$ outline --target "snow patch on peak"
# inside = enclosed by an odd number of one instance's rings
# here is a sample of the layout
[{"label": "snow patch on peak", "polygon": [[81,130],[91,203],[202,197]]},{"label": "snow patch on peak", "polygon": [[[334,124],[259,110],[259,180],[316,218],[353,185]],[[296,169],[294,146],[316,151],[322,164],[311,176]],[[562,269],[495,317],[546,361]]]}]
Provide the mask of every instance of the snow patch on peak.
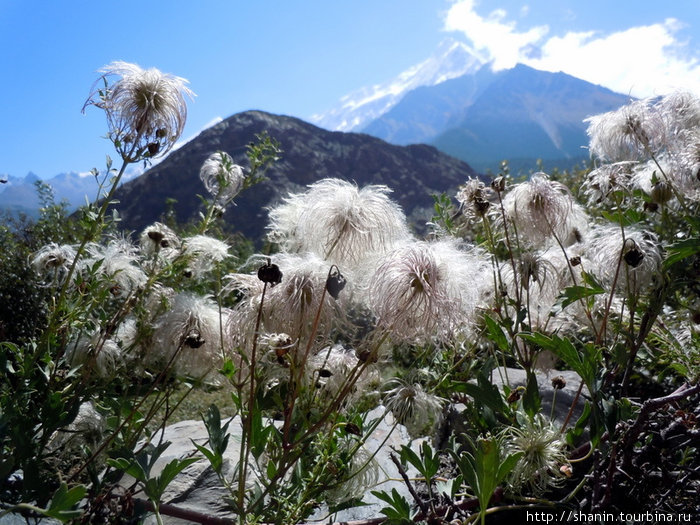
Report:
[{"label": "snow patch on peak", "polygon": [[357,90],[341,98],[338,106],[324,113],[312,115],[310,121],[329,130],[348,131],[356,130],[385,113],[400,101],[406,93],[418,87],[435,85],[450,79],[475,72],[487,61],[466,43],[449,38],[442,41],[431,57],[409,68],[390,81]]}]

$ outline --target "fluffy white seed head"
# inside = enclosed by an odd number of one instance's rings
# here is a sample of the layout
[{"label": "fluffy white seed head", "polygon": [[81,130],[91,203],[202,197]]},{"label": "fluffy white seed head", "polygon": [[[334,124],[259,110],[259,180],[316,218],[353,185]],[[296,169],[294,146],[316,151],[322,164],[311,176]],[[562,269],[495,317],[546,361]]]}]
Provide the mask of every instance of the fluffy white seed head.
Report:
[{"label": "fluffy white seed head", "polygon": [[100,69],[101,76],[96,83],[85,106],[94,105],[104,110],[107,117],[110,137],[123,158],[130,161],[152,158],[163,155],[171,149],[183,131],[187,115],[185,96],[193,97],[192,91],[186,87],[187,81],[182,78],[161,72],[154,68],[144,70],[137,65],[121,61],[116,61]]},{"label": "fluffy white seed head", "polygon": [[395,250],[382,258],[369,283],[368,290],[369,305],[380,326],[390,331],[396,341],[412,341],[417,339],[448,338],[457,332],[467,330],[473,321],[483,279],[483,260],[459,249],[454,241],[443,240],[431,243],[413,242]]},{"label": "fluffy white seed head", "polygon": [[433,428],[442,420],[442,410],[445,400],[425,392],[420,384],[412,384],[394,377],[386,386],[390,389],[385,390],[383,403],[392,413],[397,422],[404,425],[412,436],[430,435]]},{"label": "fluffy white seed head", "polygon": [[158,266],[171,262],[180,254],[181,245],[181,241],[175,232],[166,225],[159,222],[155,222],[144,229],[139,238],[139,245],[142,254],[149,258],[155,258],[158,262]]},{"label": "fluffy white seed head", "polygon": [[[358,359],[354,350],[345,348],[341,345],[333,345],[322,349],[309,358],[305,370],[310,386],[322,390],[327,399],[331,399],[338,395],[353,371],[362,365]],[[379,381],[379,375],[376,369],[370,366],[365,368],[355,382],[348,394],[346,402],[354,400],[372,388]]]},{"label": "fluffy white seed head", "polygon": [[174,297],[172,308],[161,316],[154,325],[153,345],[147,355],[148,364],[159,372],[169,365],[176,374],[201,379],[213,380],[212,374],[220,367],[222,354],[221,323],[226,323],[229,313],[225,308],[220,312],[218,305],[208,298],[186,293],[181,293]]},{"label": "fluffy white seed head", "polygon": [[[377,486],[381,467],[375,456],[364,445],[354,451],[351,457],[350,463],[348,466],[347,481],[326,491],[325,496],[328,501],[339,503],[346,501],[352,498],[361,498],[367,494],[373,487]],[[354,450],[355,441],[351,440],[345,445]]]},{"label": "fluffy white seed head", "polygon": [[230,155],[222,151],[217,151],[209,156],[204,162],[200,169],[199,176],[206,189],[212,196],[217,204],[221,206],[226,206],[242,189],[245,179],[245,175],[242,167],[234,163]]},{"label": "fluffy white seed head", "polygon": [[57,431],[51,438],[46,448],[64,458],[69,455],[74,455],[82,446],[87,445],[92,448],[98,446],[102,440],[107,426],[104,418],[95,408],[92,402],[85,402],[80,405],[77,415],[73,421],[63,430]]},{"label": "fluffy white seed head", "polygon": [[469,219],[477,219],[483,217],[486,213],[491,205],[490,201],[493,197],[493,190],[485,185],[482,181],[476,178],[469,178],[465,184],[460,187],[458,192],[455,197],[459,203],[461,212]]},{"label": "fluffy white seed head", "polygon": [[[279,253],[270,257],[272,264],[276,264],[282,272],[281,282],[274,285],[267,285],[263,302],[262,297],[264,284],[256,275],[242,274],[227,275],[225,290],[229,293],[235,291],[244,296],[234,309],[229,330],[234,346],[245,347],[249,345],[254,332],[259,308],[262,300],[263,305],[260,331],[268,333],[285,333],[296,339],[305,341],[312,331],[315,317],[320,308],[316,335],[327,334],[335,323],[343,321],[344,290],[336,301],[328,292],[324,294],[330,265],[315,255],[308,253],[302,255],[285,253]],[[262,258],[256,257],[259,266],[263,265]]]},{"label": "fluffy white seed head", "polygon": [[508,454],[523,453],[508,477],[511,489],[517,492],[528,490],[527,495],[541,496],[547,489],[559,486],[564,482],[565,476],[562,472],[561,467],[567,465],[566,446],[558,429],[539,413],[533,420],[526,417],[521,427],[510,426],[504,434],[505,448]]},{"label": "fluffy white seed head", "polygon": [[269,238],[278,243],[284,250],[292,252],[311,252],[328,261],[336,264],[344,271],[355,268],[363,261],[377,254],[382,254],[410,236],[404,215],[399,206],[388,198],[389,189],[385,186],[371,185],[359,189],[356,185],[337,179],[325,179],[309,186],[308,192],[291,196],[280,205],[270,210]]},{"label": "fluffy white seed head", "polygon": [[220,263],[230,256],[228,252],[229,246],[224,242],[212,237],[204,235],[196,235],[183,239],[183,253],[188,259],[188,270],[195,279],[199,280],[205,277],[210,272]]},{"label": "fluffy white seed head", "polygon": [[520,241],[534,246],[543,246],[553,243],[555,237],[565,246],[575,243],[586,230],[588,219],[582,207],[575,202],[568,187],[561,183],[551,180],[545,173],[539,172],[526,181],[513,186],[503,199],[503,207],[506,219],[517,231]]},{"label": "fluffy white seed head", "polygon": [[622,231],[619,226],[606,225],[594,228],[584,243],[584,248],[592,264],[591,273],[598,277],[605,286],[612,287],[615,283],[615,288],[629,293],[638,293],[656,282],[662,258],[658,239],[653,233],[629,227]]},{"label": "fluffy white seed head", "polygon": [[66,358],[72,367],[82,366],[88,371],[95,371],[99,377],[110,377],[123,367],[124,362],[122,352],[120,346],[113,340],[104,336],[100,330],[95,330],[89,333],[83,333],[69,343],[66,353]]},{"label": "fluffy white seed head", "polygon": [[68,272],[76,256],[76,251],[71,245],[60,245],[56,243],[51,243],[44,246],[32,255],[30,263],[35,272],[40,275],[47,281],[55,281],[58,283],[62,283]]},{"label": "fluffy white seed head", "polygon": [[617,191],[628,191],[631,186],[631,177],[637,162],[627,161],[623,161],[609,164],[604,164],[590,172],[582,185],[583,193],[590,204],[597,204],[608,199],[611,194]]},{"label": "fluffy white seed head", "polygon": [[684,130],[690,130],[700,127],[700,97],[688,91],[676,91],[663,96],[655,105],[655,109],[660,115],[665,124],[669,137]]},{"label": "fluffy white seed head", "polygon": [[111,293],[115,296],[125,298],[146,284],[147,278],[143,270],[137,265],[139,259],[135,247],[125,240],[119,239],[108,242],[106,246],[95,244],[90,244],[87,249],[88,257],[84,264],[91,267],[99,264],[97,274],[109,280],[111,284]]},{"label": "fluffy white seed head", "polygon": [[587,132],[590,139],[589,147],[591,155],[605,161],[611,162],[626,161],[637,161],[647,158],[649,149],[654,148],[656,144],[665,142],[665,130],[662,122],[657,113],[653,111],[652,105],[649,100],[639,100],[631,103],[617,110],[591,117],[585,120],[588,124]]}]

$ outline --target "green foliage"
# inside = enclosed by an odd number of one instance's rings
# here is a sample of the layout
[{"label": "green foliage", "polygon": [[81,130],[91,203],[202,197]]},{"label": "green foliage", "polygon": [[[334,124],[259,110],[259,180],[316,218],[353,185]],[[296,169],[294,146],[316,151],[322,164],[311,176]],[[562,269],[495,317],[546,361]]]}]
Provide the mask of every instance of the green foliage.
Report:
[{"label": "green foliage", "polygon": [[474,443],[470,443],[470,450],[464,449],[460,451],[454,445],[449,451],[458,468],[461,475],[478,500],[480,511],[479,515],[482,525],[485,523],[485,517],[489,502],[498,486],[503,483],[522,455],[521,453],[503,455],[498,439],[492,437],[478,440]]},{"label": "green foliage", "polygon": [[388,506],[381,509],[381,511],[387,518],[386,523],[393,525],[407,525],[415,522],[410,517],[410,507],[407,501],[403,496],[399,494],[397,490],[393,487],[391,494],[378,491],[372,491],[371,493],[375,496],[388,504]]}]

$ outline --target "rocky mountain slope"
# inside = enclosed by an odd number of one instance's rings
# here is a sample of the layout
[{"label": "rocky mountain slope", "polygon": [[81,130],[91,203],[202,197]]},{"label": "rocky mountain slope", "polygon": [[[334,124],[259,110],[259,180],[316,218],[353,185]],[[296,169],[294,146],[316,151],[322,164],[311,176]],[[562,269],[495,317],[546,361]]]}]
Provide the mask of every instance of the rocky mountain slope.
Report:
[{"label": "rocky mountain slope", "polygon": [[365,134],[328,131],[295,118],[270,114],[258,111],[248,111],[233,116],[206,130],[139,177],[123,185],[116,194],[123,228],[137,232],[154,221],[161,220],[166,211],[166,203],[170,198],[179,222],[195,219],[202,206],[196,194],[207,195],[198,175],[201,165],[208,155],[218,150],[228,152],[238,164],[247,165],[246,147],[259,133],[266,132],[280,143],[283,152],[279,161],[266,172],[267,180],[247,190],[236,199],[236,206],[231,206],[224,217],[234,230],[241,232],[249,238],[259,240],[264,233],[267,220],[267,207],[279,201],[290,192],[303,191],[307,185],[323,178],[334,177],[356,182],[360,186],[368,184],[383,184],[394,190],[394,196],[414,224],[423,224],[432,215],[432,195],[445,191],[452,192],[470,176],[475,176],[474,170],[466,163],[448,156],[428,145],[396,146]]}]

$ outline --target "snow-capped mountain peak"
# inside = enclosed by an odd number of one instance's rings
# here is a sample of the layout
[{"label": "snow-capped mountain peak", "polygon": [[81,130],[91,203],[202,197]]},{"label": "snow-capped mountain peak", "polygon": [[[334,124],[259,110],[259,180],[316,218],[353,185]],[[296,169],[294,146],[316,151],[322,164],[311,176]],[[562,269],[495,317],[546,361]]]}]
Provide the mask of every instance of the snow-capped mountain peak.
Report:
[{"label": "snow-capped mountain peak", "polygon": [[472,73],[479,69],[486,61],[465,43],[450,38],[443,41],[431,57],[401,73],[395,78],[384,83],[362,88],[342,97],[338,106],[326,112],[311,116],[310,120],[315,124],[330,130],[345,131],[357,130],[383,114],[400,101],[406,93],[420,86],[431,86],[468,73]]}]

